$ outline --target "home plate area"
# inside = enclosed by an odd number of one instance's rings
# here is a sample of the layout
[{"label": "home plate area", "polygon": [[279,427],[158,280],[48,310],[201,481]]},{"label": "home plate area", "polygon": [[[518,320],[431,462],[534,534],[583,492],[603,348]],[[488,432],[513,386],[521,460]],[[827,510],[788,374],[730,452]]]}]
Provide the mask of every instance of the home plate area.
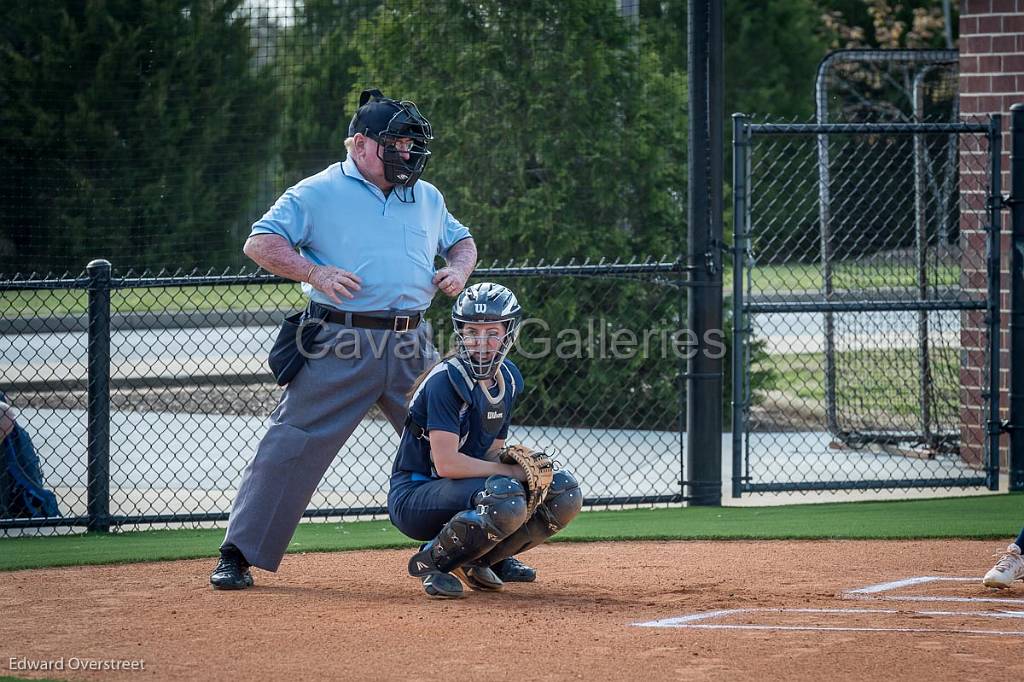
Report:
[{"label": "home plate area", "polygon": [[838,597],[843,600],[875,603],[831,608],[776,607],[728,608],[681,615],[632,624],[638,627],[707,630],[735,630],[906,633],[922,633],[1008,637],[1024,637],[1024,599],[985,589],[983,594],[971,595],[980,584],[980,577],[918,576],[844,590]]}]

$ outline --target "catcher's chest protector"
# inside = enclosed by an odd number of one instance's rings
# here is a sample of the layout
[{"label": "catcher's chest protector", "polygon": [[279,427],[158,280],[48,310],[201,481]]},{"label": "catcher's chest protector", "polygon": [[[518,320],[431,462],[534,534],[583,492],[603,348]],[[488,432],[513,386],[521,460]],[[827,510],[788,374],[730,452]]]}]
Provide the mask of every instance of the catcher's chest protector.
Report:
[{"label": "catcher's chest protector", "polygon": [[[505,419],[505,394],[507,390],[509,398],[514,400],[516,389],[515,380],[511,372],[505,370],[504,365],[498,368],[504,388],[500,393],[497,401],[493,401],[493,397],[488,394],[488,390],[481,386],[481,390],[485,397],[483,412],[480,416],[481,425],[488,434],[497,434]],[[452,358],[445,361],[447,375],[456,392],[464,403],[471,406],[474,404],[472,394],[477,383],[469,374],[458,359]]]}]

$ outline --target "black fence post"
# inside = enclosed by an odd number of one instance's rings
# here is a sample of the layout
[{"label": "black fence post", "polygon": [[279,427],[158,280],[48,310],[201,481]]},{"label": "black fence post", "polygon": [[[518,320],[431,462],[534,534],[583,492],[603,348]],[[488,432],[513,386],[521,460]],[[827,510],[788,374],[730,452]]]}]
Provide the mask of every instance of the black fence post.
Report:
[{"label": "black fence post", "polygon": [[712,149],[710,116],[721,114],[711,112],[710,56],[709,49],[718,43],[708,35],[714,31],[707,1],[690,0],[688,16],[688,69],[690,88],[689,118],[688,205],[688,262],[692,287],[688,299],[688,330],[693,341],[687,348],[689,359],[687,375],[687,447],[684,485],[689,487],[688,501],[691,505],[716,506],[721,505],[722,401],[722,360],[711,356],[707,343],[708,335],[721,334],[721,235],[714,235],[714,227],[721,224],[712,221],[711,156],[722,151]]},{"label": "black fence post", "polygon": [[1002,211],[1001,176],[1001,116],[997,114],[991,118],[988,135],[991,185],[988,203],[987,286],[986,319],[988,339],[989,373],[987,393],[988,406],[986,479],[989,490],[999,490],[999,465],[1000,461],[999,444],[1002,431],[999,408],[1000,399],[1000,369],[1001,297],[1000,278],[1001,261],[1000,240]]},{"label": "black fence post", "polygon": [[109,461],[110,457],[110,306],[111,262],[100,259],[89,262],[86,269],[89,278],[88,291],[88,486],[87,492],[88,531],[108,533],[110,526],[110,497],[109,493],[110,475]]},{"label": "black fence post", "polygon": [[1009,422],[1010,426],[1008,467],[1009,477],[1009,490],[1014,491],[1024,490],[1024,405],[1024,104],[1018,103],[1011,106],[1010,135],[1011,152],[1010,163],[1010,204],[1011,227],[1010,310]]},{"label": "black fence post", "polygon": [[749,189],[747,183],[749,176],[749,151],[750,141],[746,126],[747,118],[742,114],[734,113],[732,117],[733,147],[733,239],[732,356],[731,360],[732,402],[732,498],[740,498],[746,481],[743,465],[743,448],[746,425],[747,395],[747,320],[744,311],[744,288],[745,264],[749,250],[749,227],[747,220]]}]

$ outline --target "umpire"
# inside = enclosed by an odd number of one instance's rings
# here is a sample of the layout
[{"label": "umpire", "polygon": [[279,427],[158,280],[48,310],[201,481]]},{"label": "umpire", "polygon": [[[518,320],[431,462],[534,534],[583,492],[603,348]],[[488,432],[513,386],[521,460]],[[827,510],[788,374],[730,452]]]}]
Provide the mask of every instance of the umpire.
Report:
[{"label": "umpire", "polygon": [[[407,394],[417,376],[438,359],[422,316],[438,288],[452,298],[460,293],[476,265],[477,251],[469,230],[448,212],[443,196],[430,182],[418,181],[430,156],[431,125],[412,102],[388,99],[378,90],[365,90],[350,124],[345,145],[348,157],[288,189],[253,227],[243,250],[258,265],[279,276],[302,282],[304,292],[310,297],[310,315],[324,319],[305,364],[287,385],[254,458],[244,471],[217,566],[210,579],[214,589],[241,589],[253,586],[250,565],[276,572],[300,519],[326,470],[371,406],[376,403],[399,434],[407,415]],[[434,272],[435,256],[443,256],[448,266]]]}]

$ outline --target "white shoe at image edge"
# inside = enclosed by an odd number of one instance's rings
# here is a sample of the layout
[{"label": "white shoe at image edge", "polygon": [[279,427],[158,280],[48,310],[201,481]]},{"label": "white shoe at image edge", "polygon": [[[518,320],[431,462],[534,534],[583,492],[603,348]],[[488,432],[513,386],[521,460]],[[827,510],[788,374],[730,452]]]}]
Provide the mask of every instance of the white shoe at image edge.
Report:
[{"label": "white shoe at image edge", "polygon": [[995,565],[983,578],[983,584],[988,587],[1003,588],[1009,587],[1014,581],[1024,579],[1024,558],[1021,554],[1021,549],[1015,544],[1010,544],[1005,552],[999,555],[999,559]]}]

